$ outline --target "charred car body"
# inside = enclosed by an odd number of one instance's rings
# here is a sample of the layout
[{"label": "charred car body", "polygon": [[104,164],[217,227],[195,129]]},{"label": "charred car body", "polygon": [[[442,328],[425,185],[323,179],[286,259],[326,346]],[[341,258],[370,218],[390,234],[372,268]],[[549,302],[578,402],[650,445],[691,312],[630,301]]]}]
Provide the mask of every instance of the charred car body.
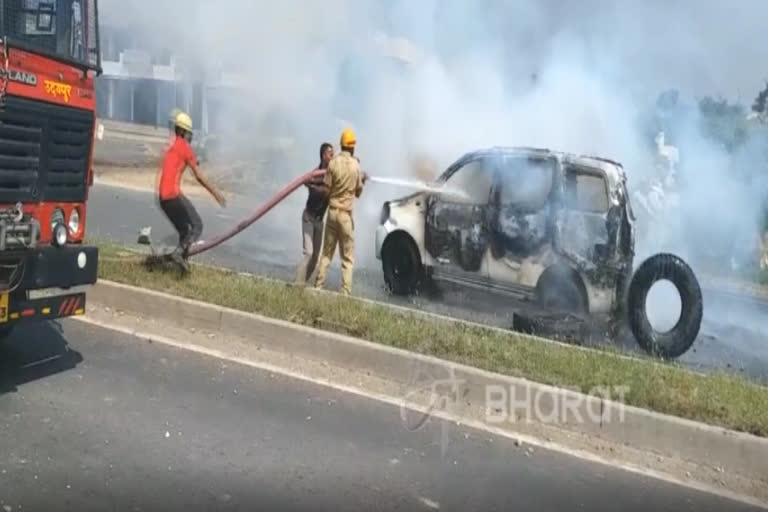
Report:
[{"label": "charred car body", "polygon": [[[382,262],[385,282],[392,292],[402,295],[416,293],[427,280],[447,281],[462,285],[536,299],[547,310],[565,311],[579,315],[603,316],[618,328],[627,320],[635,337],[645,351],[665,357],[676,357],[685,352],[697,337],[702,317],[701,291],[695,276],[686,263],[674,255],[662,253],[645,260],[633,275],[635,225],[622,164],[606,159],[533,148],[493,148],[467,153],[447,168],[437,180],[438,192],[421,192],[384,203],[376,236],[376,255]],[[654,331],[646,315],[645,300],[652,285],[663,278],[673,282],[681,294],[682,310],[676,326],[666,333]]]}]

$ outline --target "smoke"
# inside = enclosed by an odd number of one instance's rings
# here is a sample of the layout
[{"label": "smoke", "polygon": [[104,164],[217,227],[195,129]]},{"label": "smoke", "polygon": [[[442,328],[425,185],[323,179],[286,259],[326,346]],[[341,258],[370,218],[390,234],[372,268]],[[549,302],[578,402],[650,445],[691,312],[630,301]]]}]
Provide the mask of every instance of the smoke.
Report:
[{"label": "smoke", "polygon": [[[413,179],[414,159],[425,156],[440,170],[468,150],[495,145],[528,145],[603,156],[622,162],[629,173],[629,189],[656,174],[653,143],[639,121],[662,89],[677,88],[687,99],[710,95],[751,103],[767,74],[759,67],[768,51],[755,43],[763,34],[768,4],[757,0],[728,4],[714,0],[701,0],[694,9],[684,0],[613,1],[504,0],[432,0],[414,1],[332,0],[326,2],[230,0],[218,2],[159,0],[145,4],[103,0],[100,5],[105,23],[137,23],[153,42],[184,52],[192,66],[236,72],[244,76],[242,91],[230,94],[230,106],[212,114],[232,156],[272,145],[277,137],[291,137],[295,150],[272,165],[257,170],[257,181],[277,184],[314,166],[321,141],[335,142],[345,122],[355,127],[363,169],[373,175]],[[641,254],[652,251],[663,234],[663,247],[691,258],[708,250],[717,236],[746,240],[756,233],[764,183],[740,179],[750,169],[763,169],[761,152],[748,147],[734,157],[703,135],[695,112],[683,121],[672,143],[681,147],[680,174],[686,185],[675,217],[645,230],[637,250]],[[403,190],[371,183],[357,204],[358,225],[375,224],[382,201],[403,194]],[[410,66],[385,57],[381,37],[406,39],[417,47]],[[373,241],[365,229],[357,242],[358,262],[373,263]],[[300,199],[292,198],[289,208],[300,208]],[[286,231],[297,223],[286,222]]]}]

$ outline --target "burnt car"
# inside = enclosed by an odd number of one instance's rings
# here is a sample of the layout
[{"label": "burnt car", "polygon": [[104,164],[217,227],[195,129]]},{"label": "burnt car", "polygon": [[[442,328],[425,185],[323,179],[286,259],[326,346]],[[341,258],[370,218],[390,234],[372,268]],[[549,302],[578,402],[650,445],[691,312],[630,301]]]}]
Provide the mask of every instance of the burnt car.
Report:
[{"label": "burnt car", "polygon": [[[661,253],[646,259],[633,273],[635,226],[623,165],[612,160],[535,148],[495,147],[464,154],[441,174],[432,189],[384,203],[376,236],[376,256],[382,263],[385,284],[395,295],[417,294],[427,282],[447,281],[462,286],[478,288],[537,301],[545,311],[564,312],[582,317],[602,317],[617,329],[627,324],[643,349],[659,357],[674,358],[686,352],[697,337],[702,319],[701,287],[689,266],[675,254]],[[673,282],[681,296],[681,313],[676,326],[666,333],[654,330],[647,316],[645,302],[652,284],[665,279]]]}]

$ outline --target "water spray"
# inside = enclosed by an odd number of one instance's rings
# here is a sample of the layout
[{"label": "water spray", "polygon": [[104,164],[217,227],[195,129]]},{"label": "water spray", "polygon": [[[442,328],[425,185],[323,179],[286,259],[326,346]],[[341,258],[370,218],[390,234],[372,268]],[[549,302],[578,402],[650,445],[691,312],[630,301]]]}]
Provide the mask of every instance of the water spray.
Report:
[{"label": "water spray", "polygon": [[404,179],[373,176],[369,176],[369,180],[373,182],[398,186],[420,190],[421,191],[437,193],[444,195],[450,195],[468,199],[468,195],[463,191],[441,185],[431,184],[417,180],[410,180]]}]

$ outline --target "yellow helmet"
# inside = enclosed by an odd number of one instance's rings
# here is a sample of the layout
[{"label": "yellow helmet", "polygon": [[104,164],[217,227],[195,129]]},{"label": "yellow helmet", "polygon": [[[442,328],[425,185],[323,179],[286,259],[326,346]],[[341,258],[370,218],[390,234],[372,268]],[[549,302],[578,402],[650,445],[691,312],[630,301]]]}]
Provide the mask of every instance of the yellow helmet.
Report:
[{"label": "yellow helmet", "polygon": [[341,147],[354,147],[356,143],[356,138],[354,132],[350,129],[345,129],[342,133],[341,137],[340,142]]},{"label": "yellow helmet", "polygon": [[174,108],[171,112],[168,119],[168,126],[170,131],[173,132],[175,127],[176,118],[181,111],[179,108]]},{"label": "yellow helmet", "polygon": [[175,126],[190,132],[192,132],[192,121],[189,115],[185,113],[180,111],[176,116],[175,121]]}]

